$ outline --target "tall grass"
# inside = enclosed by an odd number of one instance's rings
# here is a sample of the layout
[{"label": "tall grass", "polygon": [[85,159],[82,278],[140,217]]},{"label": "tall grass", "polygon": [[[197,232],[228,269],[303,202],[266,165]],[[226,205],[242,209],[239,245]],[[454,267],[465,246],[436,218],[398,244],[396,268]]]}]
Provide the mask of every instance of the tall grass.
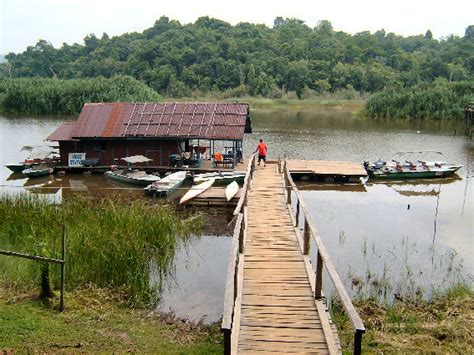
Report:
[{"label": "tall grass", "polygon": [[440,80],[432,84],[422,84],[409,88],[389,88],[370,96],[367,101],[364,110],[365,114],[370,117],[405,118],[425,118],[442,119],[463,118],[463,109],[466,104],[474,99],[474,84],[470,82],[462,82],[450,83]]},{"label": "tall grass", "polygon": [[[60,258],[61,224],[67,224],[67,257],[66,272],[67,288],[72,289],[90,283],[103,287],[107,286],[116,289],[126,296],[132,304],[143,305],[152,300],[152,291],[149,281],[150,265],[155,262],[162,277],[169,272],[173,261],[175,246],[178,239],[187,236],[200,226],[200,221],[178,218],[172,209],[146,201],[130,200],[118,196],[103,198],[84,196],[76,196],[63,201],[63,205],[50,205],[36,198],[26,197],[0,197],[0,247],[16,251]],[[6,280],[20,282],[26,284],[39,283],[40,269],[38,263],[29,261],[21,262],[16,259],[4,257],[0,259],[0,277]],[[51,272],[53,284],[59,285],[59,272]]]},{"label": "tall grass", "polygon": [[0,109],[7,113],[26,114],[75,114],[80,112],[84,104],[88,102],[143,101],[155,101],[160,99],[159,95],[152,89],[145,84],[131,77],[125,76],[117,76],[110,79],[100,77],[96,78],[65,80],[50,78],[25,78],[0,80]]}]

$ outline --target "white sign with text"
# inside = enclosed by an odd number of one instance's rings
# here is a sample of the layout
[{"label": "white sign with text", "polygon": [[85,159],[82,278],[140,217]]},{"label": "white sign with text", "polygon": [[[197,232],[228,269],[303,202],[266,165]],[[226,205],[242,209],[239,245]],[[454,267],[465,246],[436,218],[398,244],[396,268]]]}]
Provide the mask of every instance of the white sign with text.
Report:
[{"label": "white sign with text", "polygon": [[83,166],[83,160],[85,160],[86,154],[87,153],[69,153],[68,158],[68,163],[69,167],[78,167]]}]

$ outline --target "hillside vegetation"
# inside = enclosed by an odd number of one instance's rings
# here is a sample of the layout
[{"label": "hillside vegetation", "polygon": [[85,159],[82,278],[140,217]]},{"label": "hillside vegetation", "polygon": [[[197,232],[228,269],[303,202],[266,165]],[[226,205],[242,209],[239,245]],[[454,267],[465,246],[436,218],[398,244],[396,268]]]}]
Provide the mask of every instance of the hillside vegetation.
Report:
[{"label": "hillside vegetation", "polygon": [[[392,90],[400,93],[409,88],[432,84],[442,79],[450,85],[457,82],[472,82],[474,78],[474,25],[468,26],[463,37],[453,35],[437,40],[428,29],[424,35],[404,37],[382,30],[372,33],[365,31],[353,35],[340,31],[335,31],[329,21],[322,21],[313,29],[300,20],[277,17],[272,28],[260,24],[242,23],[233,26],[221,20],[204,17],[186,25],[162,16],[152,27],[140,33],[128,33],[110,38],[105,32],[100,38],[93,34],[85,36],[83,44],[65,44],[60,48],[54,48],[47,40],[42,40],[22,53],[10,53],[6,55],[7,63],[0,64],[0,79],[36,77],[71,79],[103,77],[110,78],[119,75],[130,76],[143,82],[159,94],[168,97],[202,97],[211,91],[225,93],[225,97],[257,96],[280,98],[289,92],[295,92],[298,98],[343,91],[361,94]],[[370,109],[371,115],[378,116],[384,114]],[[414,116],[428,116],[423,112]],[[452,111],[443,107],[442,111]]]}]

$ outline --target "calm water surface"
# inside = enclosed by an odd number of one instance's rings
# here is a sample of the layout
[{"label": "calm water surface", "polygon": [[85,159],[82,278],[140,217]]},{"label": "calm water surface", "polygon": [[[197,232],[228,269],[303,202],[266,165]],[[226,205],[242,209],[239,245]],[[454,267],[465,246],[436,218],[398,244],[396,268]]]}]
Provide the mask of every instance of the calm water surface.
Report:
[{"label": "calm water surface", "polygon": [[[248,154],[254,150],[259,138],[264,138],[269,147],[269,159],[285,155],[294,159],[321,159],[360,162],[365,160],[388,159],[399,150],[438,150],[443,152],[446,161],[464,164],[457,177],[452,179],[377,183],[370,181],[362,185],[320,184],[305,182],[299,184],[313,218],[346,286],[352,294],[371,294],[390,300],[396,295],[419,290],[426,296],[458,281],[472,282],[474,271],[473,221],[474,217],[472,176],[474,164],[474,143],[461,135],[454,135],[455,126],[450,122],[395,120],[363,120],[338,107],[328,109],[298,112],[282,110],[274,111],[253,111],[254,134],[245,136],[244,153]],[[230,238],[203,236],[180,248],[176,256],[176,270],[161,297],[160,310],[174,311],[180,316],[214,322],[221,315]],[[101,176],[74,175],[30,180],[11,173],[3,165],[0,169],[1,190],[9,192],[25,190],[47,194],[65,194],[71,191],[88,191],[92,193],[107,193],[113,190],[142,197],[141,189],[130,189],[115,185]],[[0,118],[1,146],[0,163],[17,162],[25,157],[20,151],[23,145],[42,144],[44,139],[67,118]]]}]

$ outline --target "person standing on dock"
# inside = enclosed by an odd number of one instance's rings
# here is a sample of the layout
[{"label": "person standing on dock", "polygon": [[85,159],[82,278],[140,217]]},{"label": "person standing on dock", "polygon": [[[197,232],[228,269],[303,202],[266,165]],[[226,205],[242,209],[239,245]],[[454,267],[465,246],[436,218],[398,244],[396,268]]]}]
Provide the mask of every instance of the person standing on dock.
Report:
[{"label": "person standing on dock", "polygon": [[263,166],[265,167],[267,151],[267,146],[264,142],[263,139],[260,139],[260,143],[258,144],[257,148],[254,153],[256,153],[258,150],[258,164],[259,166],[262,159],[263,161]]}]

